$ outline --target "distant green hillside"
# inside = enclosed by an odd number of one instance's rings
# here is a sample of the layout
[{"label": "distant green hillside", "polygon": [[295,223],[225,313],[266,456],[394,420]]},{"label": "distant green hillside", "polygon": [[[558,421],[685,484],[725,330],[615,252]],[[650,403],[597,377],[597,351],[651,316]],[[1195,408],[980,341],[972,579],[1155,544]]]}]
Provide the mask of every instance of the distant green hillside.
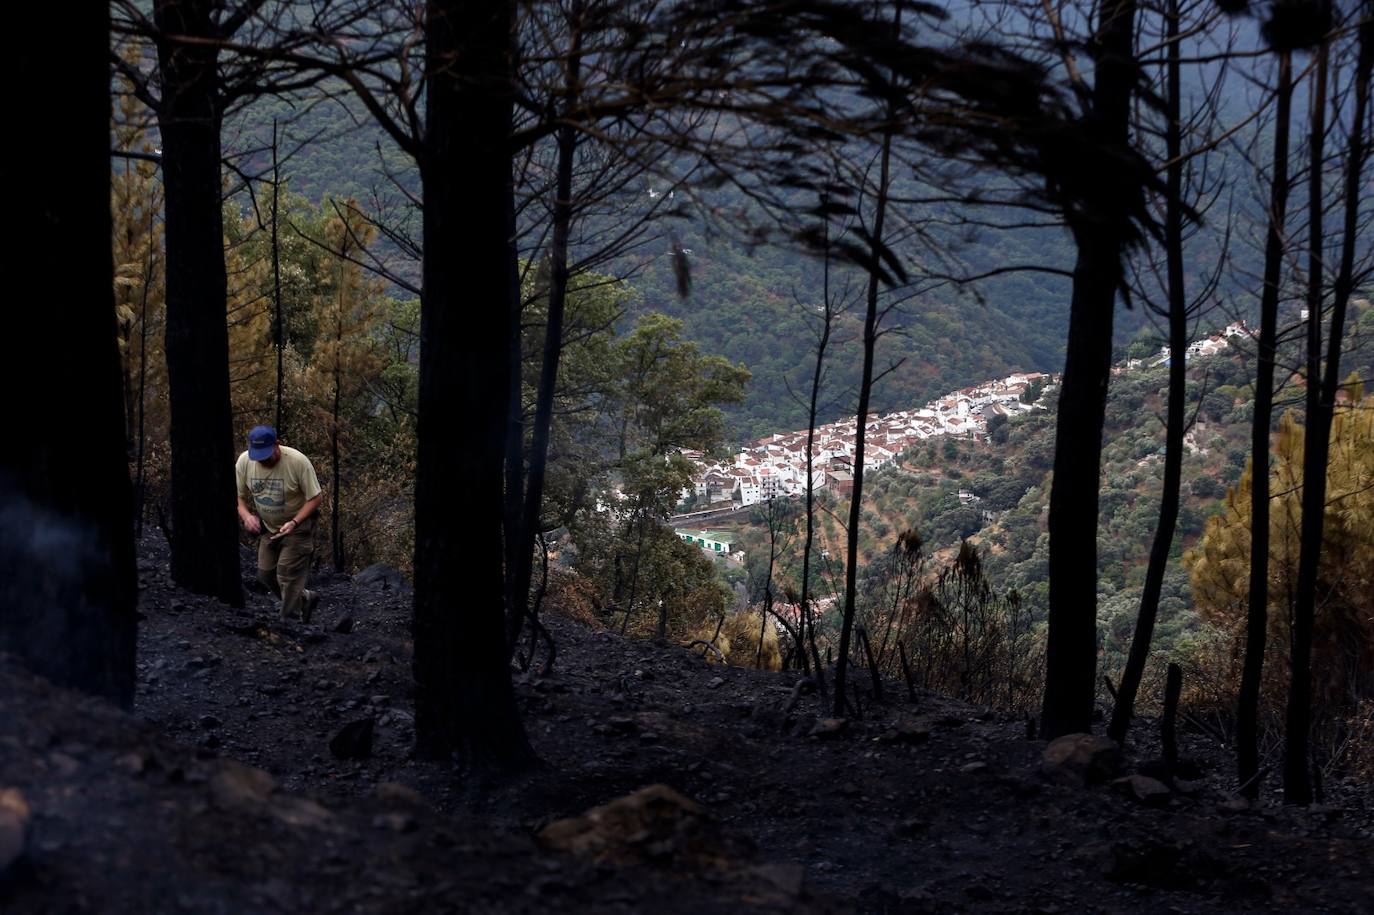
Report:
[{"label": "distant green hillside", "polygon": [[[691,294],[680,299],[665,240],[611,264],[611,272],[630,274],[637,292],[628,317],[653,309],[683,319],[687,335],[706,350],[746,364],[752,374],[745,402],[728,410],[731,433],[740,440],[805,426],[805,398],[814,362],[814,306],[820,299],[820,265],[810,256],[770,245],[748,252],[741,245],[697,225],[674,222],[672,232],[691,253]],[[875,390],[874,409],[894,409],[922,403],[941,393],[1015,370],[1057,371],[1062,365],[1070,286],[1065,278],[1041,273],[1017,273],[997,277],[981,284],[984,304],[947,288],[907,304],[892,324],[901,329],[880,341],[878,371],[900,362]],[[227,143],[238,150],[260,147],[270,135],[273,117],[284,123],[282,150],[310,141],[282,166],[292,190],[316,201],[326,195],[353,196],[368,206],[375,195],[400,199],[387,176],[388,172],[413,191],[417,178],[406,156],[363,115],[334,100],[301,110],[277,100],[263,100],[246,110],[226,126]],[[952,252],[974,273],[1013,264],[1037,264],[1071,269],[1075,251],[1066,234],[1042,228],[959,240]],[[821,418],[824,422],[855,411],[862,313],[857,302],[838,330],[841,342],[832,350]],[[1145,320],[1140,310],[1118,309],[1118,340],[1124,343],[1140,330]],[[419,234],[415,214],[400,207],[391,218],[410,217],[412,233]],[[269,160],[259,152],[244,165],[263,169]],[[862,277],[852,277],[855,299],[863,288]]]},{"label": "distant green hillside", "polygon": [[[874,561],[903,529],[917,529],[932,551],[957,546],[962,536],[971,538],[985,549],[985,567],[995,588],[1016,588],[1038,619],[1047,609],[1048,555],[1047,510],[1053,460],[1056,415],[1052,409],[1013,419],[994,443],[936,439],[907,453],[901,467],[879,471],[866,484],[860,547],[863,563]],[[1146,365],[1111,379],[1104,437],[1099,536],[1099,618],[1109,670],[1119,666],[1128,647],[1158,516],[1163,467],[1164,417],[1167,405],[1167,367]],[[1253,368],[1244,352],[1234,347],[1214,357],[1195,360],[1189,367],[1189,399],[1197,419],[1187,438],[1179,522],[1163,592],[1158,643],[1163,651],[1184,641],[1195,629],[1192,594],[1180,555],[1200,538],[1206,519],[1218,509],[1228,487],[1237,483],[1248,460],[1252,413]],[[1362,299],[1354,303],[1343,373],[1374,374],[1374,306]],[[846,507],[827,495],[827,509],[818,513],[823,545],[838,557],[844,538],[838,522]],[[1300,388],[1289,384],[1274,419],[1275,429],[1283,409],[1301,410]],[[958,498],[961,490],[976,494],[982,501],[966,505]],[[1295,344],[1280,359],[1296,365]]]}]

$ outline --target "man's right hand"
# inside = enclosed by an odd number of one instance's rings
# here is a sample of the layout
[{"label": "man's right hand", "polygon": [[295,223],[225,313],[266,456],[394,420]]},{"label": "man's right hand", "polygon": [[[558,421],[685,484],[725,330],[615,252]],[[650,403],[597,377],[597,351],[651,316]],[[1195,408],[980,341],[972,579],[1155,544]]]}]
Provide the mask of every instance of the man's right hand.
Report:
[{"label": "man's right hand", "polygon": [[260,519],[256,516],[250,514],[242,518],[245,529],[250,533],[255,535],[261,533],[261,524]]}]

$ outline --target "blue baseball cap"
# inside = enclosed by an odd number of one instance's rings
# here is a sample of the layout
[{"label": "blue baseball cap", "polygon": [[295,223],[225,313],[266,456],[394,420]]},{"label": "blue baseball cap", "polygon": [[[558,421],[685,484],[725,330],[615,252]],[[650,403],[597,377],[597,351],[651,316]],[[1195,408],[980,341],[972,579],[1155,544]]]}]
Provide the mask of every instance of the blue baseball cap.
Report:
[{"label": "blue baseball cap", "polygon": [[267,425],[260,425],[253,428],[249,434],[248,439],[249,446],[248,451],[250,459],[254,461],[262,461],[271,457],[277,445],[277,436],[274,428]]}]

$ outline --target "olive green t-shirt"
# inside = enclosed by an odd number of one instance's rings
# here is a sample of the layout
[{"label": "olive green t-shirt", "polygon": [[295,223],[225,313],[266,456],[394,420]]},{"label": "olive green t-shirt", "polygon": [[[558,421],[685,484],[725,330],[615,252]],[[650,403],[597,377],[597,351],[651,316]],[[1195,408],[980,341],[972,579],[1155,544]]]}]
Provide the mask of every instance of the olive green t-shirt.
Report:
[{"label": "olive green t-shirt", "polygon": [[280,460],[270,469],[250,459],[247,451],[242,452],[235,465],[238,495],[254,506],[258,515],[268,530],[274,532],[287,521],[292,519],[307,501],[320,494],[321,490],[313,465],[305,455],[293,448],[280,445]]}]

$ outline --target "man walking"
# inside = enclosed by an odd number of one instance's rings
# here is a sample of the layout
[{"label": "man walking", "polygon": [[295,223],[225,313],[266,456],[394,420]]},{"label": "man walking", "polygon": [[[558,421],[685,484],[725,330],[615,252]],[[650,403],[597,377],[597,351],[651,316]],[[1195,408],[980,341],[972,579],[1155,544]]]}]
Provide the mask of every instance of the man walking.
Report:
[{"label": "man walking", "polygon": [[309,622],[318,603],[319,594],[305,589],[312,557],[314,517],[322,499],[322,492],[312,462],[301,451],[278,444],[274,427],[262,425],[252,428],[248,440],[249,448],[238,457],[236,467],[238,515],[247,531],[258,535],[258,580],[281,600],[282,619],[299,614],[302,622]]}]

